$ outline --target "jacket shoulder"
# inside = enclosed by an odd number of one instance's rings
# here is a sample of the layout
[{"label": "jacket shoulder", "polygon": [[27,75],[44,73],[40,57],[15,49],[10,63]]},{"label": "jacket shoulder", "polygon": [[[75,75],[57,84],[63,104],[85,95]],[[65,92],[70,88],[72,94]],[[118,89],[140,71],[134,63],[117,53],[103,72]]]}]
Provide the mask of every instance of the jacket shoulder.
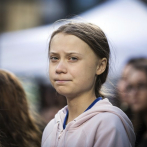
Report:
[{"label": "jacket shoulder", "polygon": [[95,116],[98,117],[99,121],[106,124],[109,124],[110,127],[110,125],[113,126],[114,125],[116,127],[120,125],[121,123],[122,125],[122,122],[120,118],[118,118],[120,117],[115,114],[108,112],[102,112],[104,113],[100,113],[97,115]]},{"label": "jacket shoulder", "polygon": [[[117,147],[117,146],[121,147],[130,146],[131,141],[130,141],[127,130],[129,126],[123,122],[122,121],[120,117],[115,114],[108,112],[104,112],[97,115],[97,117],[98,123],[99,121],[97,128],[96,141],[99,145],[103,147],[103,146],[107,146],[109,144],[110,147]],[[105,139],[105,143],[103,142]]]},{"label": "jacket shoulder", "polygon": [[44,130],[43,132],[42,139],[42,145],[44,143],[49,136],[53,130],[53,126],[55,125],[55,119],[52,119],[47,125]]}]

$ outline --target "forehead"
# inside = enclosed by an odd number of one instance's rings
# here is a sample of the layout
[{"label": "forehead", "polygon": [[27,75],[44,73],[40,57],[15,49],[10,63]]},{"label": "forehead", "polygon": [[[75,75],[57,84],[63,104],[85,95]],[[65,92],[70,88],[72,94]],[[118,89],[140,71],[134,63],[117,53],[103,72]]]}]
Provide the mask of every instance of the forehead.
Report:
[{"label": "forehead", "polygon": [[129,82],[132,84],[143,83],[147,83],[147,76],[144,71],[138,70],[134,70],[129,78]]},{"label": "forehead", "polygon": [[59,33],[55,35],[52,39],[50,45],[50,51],[56,51],[54,50],[59,51],[64,50],[68,51],[72,50],[72,51],[74,50],[75,52],[75,50],[80,52],[82,51],[87,52],[92,51],[92,50],[87,43],[86,43],[82,40],[76,36],[75,35],[71,35],[63,33]]},{"label": "forehead", "polygon": [[133,69],[132,65],[126,65],[123,71],[122,75],[123,77],[127,77],[130,76],[133,70]]}]

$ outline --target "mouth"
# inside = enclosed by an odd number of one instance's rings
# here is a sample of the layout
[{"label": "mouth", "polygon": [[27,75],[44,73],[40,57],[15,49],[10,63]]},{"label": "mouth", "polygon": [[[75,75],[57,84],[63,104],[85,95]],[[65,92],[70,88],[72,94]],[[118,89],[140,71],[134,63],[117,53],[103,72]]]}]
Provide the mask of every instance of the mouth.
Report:
[{"label": "mouth", "polygon": [[64,84],[70,82],[72,80],[60,79],[56,79],[54,80],[56,84]]}]

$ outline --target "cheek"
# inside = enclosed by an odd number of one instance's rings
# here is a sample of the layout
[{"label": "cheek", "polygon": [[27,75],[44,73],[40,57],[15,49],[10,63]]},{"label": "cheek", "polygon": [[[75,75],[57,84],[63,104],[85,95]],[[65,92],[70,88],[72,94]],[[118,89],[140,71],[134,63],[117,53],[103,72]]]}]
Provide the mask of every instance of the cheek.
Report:
[{"label": "cheek", "polygon": [[140,103],[143,105],[147,105],[147,92],[143,92],[145,93],[140,94]]},{"label": "cheek", "polygon": [[146,110],[147,108],[147,93],[143,93],[139,95],[141,96],[138,97],[138,103],[136,103],[136,105],[134,107],[139,110]]},{"label": "cheek", "polygon": [[85,65],[86,66],[79,66],[79,68],[74,68],[76,69],[72,68],[71,71],[71,73],[73,77],[73,79],[74,77],[79,84],[81,84],[79,83],[84,84],[93,83],[93,81],[95,78],[95,69],[93,68],[89,68],[89,67]]},{"label": "cheek", "polygon": [[51,77],[52,73],[51,71],[52,71],[50,66],[49,69],[49,77],[51,81]]},{"label": "cheek", "polygon": [[52,83],[53,78],[55,73],[54,70],[52,66],[49,66],[49,78]]}]

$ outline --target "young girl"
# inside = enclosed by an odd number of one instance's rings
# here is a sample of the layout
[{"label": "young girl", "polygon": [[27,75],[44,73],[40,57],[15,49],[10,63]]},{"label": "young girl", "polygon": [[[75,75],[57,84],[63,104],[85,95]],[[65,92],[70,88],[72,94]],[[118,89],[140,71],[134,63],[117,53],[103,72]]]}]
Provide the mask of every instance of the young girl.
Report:
[{"label": "young girl", "polygon": [[88,23],[69,23],[60,27],[52,34],[49,45],[49,74],[51,83],[58,93],[66,97],[68,105],[62,109],[56,114],[54,119],[49,122],[44,131],[42,141],[42,147],[133,147],[135,140],[135,136],[132,124],[128,118],[119,108],[115,107],[111,104],[107,98],[104,99],[104,95],[100,91],[102,85],[106,80],[108,74],[109,66],[109,57],[110,51],[107,39],[104,33],[98,26]]}]

